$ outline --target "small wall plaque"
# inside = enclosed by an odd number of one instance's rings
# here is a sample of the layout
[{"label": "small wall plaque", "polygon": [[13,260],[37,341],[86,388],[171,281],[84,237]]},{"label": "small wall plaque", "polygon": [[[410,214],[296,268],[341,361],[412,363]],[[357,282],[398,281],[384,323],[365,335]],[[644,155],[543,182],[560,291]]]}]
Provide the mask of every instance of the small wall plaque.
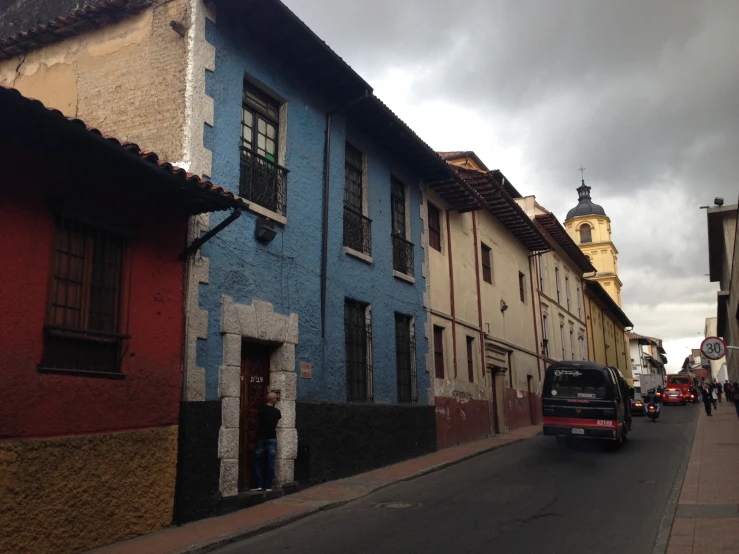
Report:
[{"label": "small wall plaque", "polygon": [[302,362],[300,368],[300,374],[301,378],[307,379],[311,379],[312,377],[312,363]]}]

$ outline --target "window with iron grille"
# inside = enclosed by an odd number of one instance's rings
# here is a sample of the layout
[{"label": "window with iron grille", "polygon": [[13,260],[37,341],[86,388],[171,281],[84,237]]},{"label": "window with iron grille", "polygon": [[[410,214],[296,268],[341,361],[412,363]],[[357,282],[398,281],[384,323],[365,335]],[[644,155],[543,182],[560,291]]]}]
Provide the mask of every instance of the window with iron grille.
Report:
[{"label": "window with iron grille", "polygon": [[474,343],[474,338],[467,335],[466,340],[467,354],[467,358],[468,378],[470,383],[474,383],[474,365],[473,361]]},{"label": "window with iron grille", "polygon": [[548,348],[549,344],[549,332],[548,315],[543,313],[543,352],[544,356],[549,356]]},{"label": "window with iron grille", "polygon": [[121,307],[124,276],[125,240],[115,234],[66,219],[61,219],[57,223],[54,239],[44,338],[43,359],[39,368],[114,373],[120,372],[121,342],[129,336],[121,334]]},{"label": "window with iron grille", "polygon": [[345,312],[344,316],[347,382],[347,400],[351,402],[373,402],[372,352],[371,311],[368,304],[345,298]]},{"label": "window with iron grille", "polygon": [[582,301],[580,289],[579,287],[576,288],[576,292],[578,307],[578,316],[581,320],[582,318]]},{"label": "window with iron grille", "polygon": [[574,331],[571,327],[570,332],[570,341],[571,355],[571,359],[574,360],[575,358],[575,354],[576,350],[575,349],[574,335]]},{"label": "window with iron grille", "polygon": [[561,360],[565,360],[567,359],[566,354],[566,347],[565,338],[564,323],[560,323],[560,330],[561,350],[562,356]]},{"label": "window with iron grille", "polygon": [[345,180],[344,203],[344,245],[359,252],[369,255],[371,254],[371,220],[364,215],[363,156],[362,152],[347,142],[345,146]]},{"label": "window with iron grille", "polygon": [[520,298],[521,302],[525,302],[525,274],[521,272],[519,272],[519,288]]},{"label": "window with iron grille", "polygon": [[492,270],[491,253],[491,249],[487,246],[485,244],[481,244],[482,270],[483,276],[483,280],[488,283],[492,284]]},{"label": "window with iron grille", "polygon": [[567,305],[567,310],[571,312],[571,302],[570,291],[569,280],[569,276],[565,276],[565,289]]},{"label": "window with iron grille", "polygon": [[408,315],[396,313],[395,318],[396,359],[397,371],[398,393],[398,401],[402,403],[417,403],[417,384],[415,354],[415,337],[412,317]]},{"label": "window with iron grille", "polygon": [[434,326],[433,330],[434,342],[434,354],[435,374],[436,378],[443,379],[445,371],[444,368],[444,358],[443,335],[444,330],[443,327]]},{"label": "window with iron grille", "polygon": [[429,245],[441,253],[441,216],[440,211],[437,207],[430,203],[428,203],[428,218],[429,240]]},{"label": "window with iron grille", "polygon": [[252,85],[245,83],[243,94],[241,132],[240,195],[252,202],[284,216],[286,209],[286,178],[288,171],[277,164],[278,150],[279,104]]},{"label": "window with iron grille", "polygon": [[560,271],[559,267],[555,267],[555,275],[556,287],[557,301],[561,306],[561,293],[560,286],[561,288],[560,277]]},{"label": "window with iron grille", "polygon": [[406,185],[394,177],[391,177],[391,202],[392,224],[393,266],[394,270],[407,275],[413,275],[413,263],[414,257],[413,244],[407,240],[407,236],[406,227],[407,223],[406,206]]}]

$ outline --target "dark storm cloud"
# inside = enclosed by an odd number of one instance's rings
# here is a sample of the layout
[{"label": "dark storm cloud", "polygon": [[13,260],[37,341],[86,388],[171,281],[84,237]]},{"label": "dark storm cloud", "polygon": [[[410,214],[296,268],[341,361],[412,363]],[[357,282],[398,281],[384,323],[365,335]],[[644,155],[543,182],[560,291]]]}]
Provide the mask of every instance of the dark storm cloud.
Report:
[{"label": "dark storm cloud", "polygon": [[[625,310],[653,309],[670,304],[670,314],[681,301],[694,307],[684,329],[697,327],[695,306],[715,303],[715,288],[707,280],[705,213],[697,207],[723,195],[729,204],[737,201],[739,166],[739,2],[687,0],[633,1],[579,0],[484,0],[461,3],[444,0],[369,1],[287,0],[289,6],[371,83],[384,78],[392,69],[416,76],[407,93],[407,104],[415,106],[440,102],[474,110],[480,117],[477,124],[491,126],[507,147],[518,149],[525,174],[512,176],[521,191],[531,194],[561,218],[576,202],[577,168],[582,162],[595,201],[603,205],[611,218],[624,286]],[[450,141],[485,154],[489,144],[469,144],[462,127],[441,117],[439,125],[447,125]],[[488,165],[506,170],[506,159],[486,159]],[[673,321],[669,334],[681,336]],[[456,146],[431,144],[441,149]]]}]

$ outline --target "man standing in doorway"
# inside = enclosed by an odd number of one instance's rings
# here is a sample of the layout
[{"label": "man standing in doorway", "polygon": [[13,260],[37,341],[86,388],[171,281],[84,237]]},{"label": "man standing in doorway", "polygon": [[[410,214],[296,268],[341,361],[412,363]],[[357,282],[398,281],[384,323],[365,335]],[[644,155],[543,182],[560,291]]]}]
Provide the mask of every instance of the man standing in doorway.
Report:
[{"label": "man standing in doorway", "polygon": [[[275,407],[277,396],[275,392],[268,392],[266,399],[266,404],[258,408],[258,423],[255,448],[254,463],[255,486],[252,490],[259,491],[264,490],[271,491],[275,472],[275,460],[277,447],[276,430],[277,423],[281,418],[281,411]],[[266,473],[263,479],[264,460],[266,456]]]}]

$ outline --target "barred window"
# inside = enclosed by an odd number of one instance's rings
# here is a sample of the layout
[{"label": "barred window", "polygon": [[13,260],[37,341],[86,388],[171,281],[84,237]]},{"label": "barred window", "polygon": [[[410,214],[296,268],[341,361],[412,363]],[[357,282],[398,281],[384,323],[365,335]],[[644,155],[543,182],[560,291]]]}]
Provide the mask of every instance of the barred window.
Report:
[{"label": "barred window", "polygon": [[435,374],[436,378],[444,379],[444,365],[443,328],[435,325],[433,329],[434,343],[434,352]]},{"label": "barred window", "polygon": [[402,403],[417,403],[417,383],[415,353],[415,339],[412,316],[396,313],[395,318],[396,359],[398,388],[398,401]]},{"label": "barred window", "polygon": [[440,211],[437,207],[430,203],[428,203],[428,218],[429,240],[429,245],[441,253],[441,216]]},{"label": "barred window", "polygon": [[482,269],[483,275],[483,280],[488,283],[492,284],[492,272],[491,249],[484,244],[481,244]]},{"label": "barred window", "polygon": [[526,296],[525,293],[525,274],[521,272],[519,272],[519,286],[520,300],[525,303]]},{"label": "barred window", "polygon": [[474,338],[467,335],[466,340],[467,352],[467,356],[468,378],[470,383],[474,383],[474,364],[473,359],[474,347]]},{"label": "barred window", "polygon": [[115,234],[67,219],[57,222],[51,266],[50,287],[47,299],[47,312],[44,330],[44,348],[41,368],[104,372],[120,372],[120,342],[127,337],[121,334],[121,305],[124,275],[125,241]]},{"label": "barred window", "polygon": [[555,267],[555,275],[556,287],[557,301],[561,306],[561,288],[560,275],[560,271],[559,267]]},{"label": "barred window", "polygon": [[345,329],[346,366],[347,378],[347,400],[351,402],[373,402],[373,394],[371,312],[368,304],[345,298],[345,317],[344,321]]},{"label": "barred window", "polygon": [[567,305],[567,310],[571,312],[571,302],[570,291],[569,280],[569,276],[565,276],[565,289]]},{"label": "barred window", "polygon": [[406,225],[406,188],[404,184],[394,177],[391,177],[391,201],[392,223],[393,268],[393,269],[408,276],[413,276],[414,256],[414,247],[413,243],[407,240]]},{"label": "barred window", "polygon": [[347,142],[345,146],[345,176],[343,234],[344,246],[365,254],[371,255],[371,220],[364,215],[364,206],[363,157],[362,152]]}]

